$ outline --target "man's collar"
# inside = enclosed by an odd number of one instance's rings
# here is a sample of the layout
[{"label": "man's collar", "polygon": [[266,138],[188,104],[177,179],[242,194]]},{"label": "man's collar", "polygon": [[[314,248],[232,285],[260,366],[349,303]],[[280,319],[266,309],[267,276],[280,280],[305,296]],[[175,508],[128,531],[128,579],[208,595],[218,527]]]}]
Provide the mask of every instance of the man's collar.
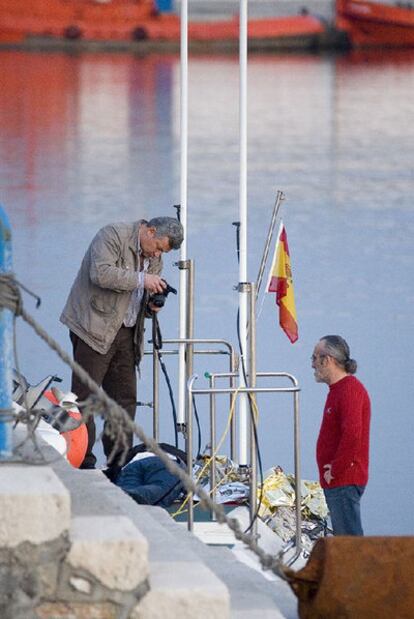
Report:
[{"label": "man's collar", "polygon": [[139,240],[139,231],[142,225],[147,223],[146,220],[142,219],[134,223],[133,230],[132,234],[129,241],[129,246],[132,251],[137,255],[141,255],[141,250]]}]

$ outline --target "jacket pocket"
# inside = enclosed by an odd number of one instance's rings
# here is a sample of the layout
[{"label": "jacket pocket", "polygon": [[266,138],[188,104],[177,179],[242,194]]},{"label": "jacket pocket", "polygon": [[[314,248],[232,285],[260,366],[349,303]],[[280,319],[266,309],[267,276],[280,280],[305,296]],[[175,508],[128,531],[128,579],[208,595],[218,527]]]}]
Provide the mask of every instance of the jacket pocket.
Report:
[{"label": "jacket pocket", "polygon": [[109,316],[115,313],[116,307],[116,300],[112,295],[106,298],[100,295],[98,296],[92,295],[90,302],[91,307],[97,312],[103,315],[107,315]]}]

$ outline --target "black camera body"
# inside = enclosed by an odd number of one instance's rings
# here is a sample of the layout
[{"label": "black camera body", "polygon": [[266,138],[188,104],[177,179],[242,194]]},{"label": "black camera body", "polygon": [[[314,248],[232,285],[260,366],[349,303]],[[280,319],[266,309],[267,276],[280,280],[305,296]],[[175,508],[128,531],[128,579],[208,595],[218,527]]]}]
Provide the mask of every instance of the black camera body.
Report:
[{"label": "black camera body", "polygon": [[154,294],[149,297],[149,303],[150,303],[159,308],[163,307],[166,299],[169,293],[177,294],[177,290],[171,286],[164,280],[162,280],[166,285],[162,293],[158,293]]}]

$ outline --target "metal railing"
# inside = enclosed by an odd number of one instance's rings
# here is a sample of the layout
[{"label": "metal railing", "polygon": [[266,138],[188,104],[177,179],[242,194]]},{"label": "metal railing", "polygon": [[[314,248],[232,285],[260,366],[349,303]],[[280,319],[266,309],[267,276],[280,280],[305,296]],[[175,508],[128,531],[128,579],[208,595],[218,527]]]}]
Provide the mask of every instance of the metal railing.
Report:
[{"label": "metal railing", "polygon": [[[301,553],[301,488],[300,465],[300,442],[299,387],[297,379],[291,374],[284,372],[257,372],[256,377],[284,377],[289,379],[294,387],[252,387],[236,388],[232,386],[225,388],[216,388],[214,379],[221,378],[237,378],[237,373],[219,373],[210,375],[210,389],[194,389],[193,385],[198,376],[193,374],[188,383],[189,398],[195,395],[210,395],[210,401],[211,447],[212,460],[211,465],[211,488],[215,488],[215,457],[216,439],[215,435],[216,417],[215,396],[219,394],[230,394],[233,398],[242,393],[247,394],[270,393],[293,393],[294,439],[294,463],[296,530],[295,536],[296,544],[296,553],[290,562],[294,561]],[[256,522],[257,500],[257,478],[255,473],[256,467],[252,466],[250,478],[250,512],[251,522]],[[254,437],[253,425],[254,421],[250,419],[250,426],[251,448],[252,460],[251,465],[257,463],[257,446]],[[193,520],[193,499],[191,495],[188,506],[188,528],[192,530]],[[253,530],[257,535],[257,526]]]},{"label": "metal railing", "polygon": [[[223,339],[200,338],[188,339],[181,339],[164,339],[162,344],[215,344],[225,346],[228,350],[193,350],[193,354],[200,355],[229,355],[229,376],[232,375],[231,386],[235,388],[235,380],[239,363],[239,358],[234,348],[230,343]],[[157,354],[157,350],[153,347],[153,351],[145,351],[144,355],[152,355],[153,363],[152,369],[153,381],[153,401],[151,405],[153,409],[153,438],[159,443],[159,367]],[[234,422],[231,427],[230,446],[231,457],[234,459],[236,455],[236,425]],[[163,355],[178,355],[180,350],[167,350],[161,349],[159,352]],[[230,406],[232,403],[232,397],[230,397]]]}]

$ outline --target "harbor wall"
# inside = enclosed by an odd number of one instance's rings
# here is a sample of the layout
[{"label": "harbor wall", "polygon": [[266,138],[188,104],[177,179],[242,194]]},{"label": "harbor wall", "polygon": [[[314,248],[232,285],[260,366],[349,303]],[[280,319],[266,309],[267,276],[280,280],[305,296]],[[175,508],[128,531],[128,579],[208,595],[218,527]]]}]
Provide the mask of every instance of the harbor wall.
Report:
[{"label": "harbor wall", "polygon": [[112,484],[100,470],[79,470],[74,468],[50,446],[37,437],[35,445],[24,424],[19,424],[13,434],[14,454],[13,461],[0,463],[0,508],[2,516],[0,528],[0,618],[6,619],[177,619],[297,619],[297,606],[295,597],[283,580],[269,582],[258,572],[237,561],[228,547],[208,547],[187,531],[185,525],[176,523],[163,508],[137,504],[119,488]]},{"label": "harbor wall", "polygon": [[[98,510],[92,486],[88,498],[83,496],[84,508],[81,512],[66,480],[72,478],[72,486],[82,492],[83,483],[75,478],[82,475],[38,437],[39,451],[29,439],[22,459],[0,463],[0,512],[2,516],[0,530],[0,616],[5,619],[126,619],[136,613],[141,601],[149,591],[148,572],[148,542],[129,519],[121,515],[116,518],[103,509]],[[14,433],[15,442],[25,441],[24,429]]]}]

